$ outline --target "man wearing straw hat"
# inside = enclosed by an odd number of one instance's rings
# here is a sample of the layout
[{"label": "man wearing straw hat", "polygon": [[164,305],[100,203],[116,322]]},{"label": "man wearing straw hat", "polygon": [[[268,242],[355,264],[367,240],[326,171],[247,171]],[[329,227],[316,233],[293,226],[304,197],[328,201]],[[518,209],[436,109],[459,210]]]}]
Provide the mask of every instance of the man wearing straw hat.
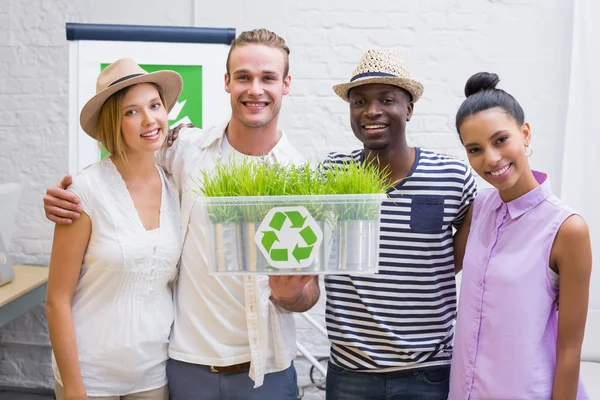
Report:
[{"label": "man wearing straw hat", "polygon": [[[306,311],[315,304],[320,294],[316,276],[216,277],[208,275],[207,255],[211,250],[206,239],[206,219],[194,193],[196,179],[201,170],[211,170],[219,159],[259,157],[273,163],[301,163],[303,159],[277,127],[278,116],[283,96],[289,92],[291,78],[288,72],[289,49],[281,37],[264,28],[241,33],[233,42],[227,59],[224,89],[231,95],[232,118],[224,124],[202,131],[196,128],[183,129],[172,148],[161,152],[158,161],[174,178],[182,197],[181,210],[184,241],[179,280],[175,290],[176,313],[169,348],[170,359],[167,366],[171,400],[214,399],[296,400],[297,394],[296,373],[292,362],[296,353],[294,313]],[[65,219],[78,218],[72,205],[65,207],[63,199],[74,203],[73,196],[58,187],[48,188],[44,201],[47,217],[56,223],[64,223]],[[70,184],[70,176],[61,182],[62,188]]]},{"label": "man wearing straw hat", "polygon": [[335,93],[349,104],[351,128],[364,147],[349,154],[330,153],[327,161],[332,163],[373,162],[381,169],[389,168],[389,182],[397,182],[382,205],[380,232],[379,274],[371,276],[326,276],[327,301],[326,318],[331,347],[326,386],[328,400],[401,399],[447,399],[456,301],[452,230],[459,227],[476,194],[476,184],[466,164],[425,149],[408,146],[406,138],[406,125],[412,118],[414,106],[424,92],[422,84],[411,78],[406,63],[399,54],[385,50],[369,50],[362,56],[349,82],[333,86]]}]

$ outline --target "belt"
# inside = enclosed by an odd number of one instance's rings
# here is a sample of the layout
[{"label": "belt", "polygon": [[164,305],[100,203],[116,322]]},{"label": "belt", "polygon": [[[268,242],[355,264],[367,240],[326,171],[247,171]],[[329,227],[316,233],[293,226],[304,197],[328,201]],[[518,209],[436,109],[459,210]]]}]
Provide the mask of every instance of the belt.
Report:
[{"label": "belt", "polygon": [[236,373],[246,371],[250,369],[250,362],[246,362],[242,363],[228,366],[209,366],[211,372],[216,373]]}]

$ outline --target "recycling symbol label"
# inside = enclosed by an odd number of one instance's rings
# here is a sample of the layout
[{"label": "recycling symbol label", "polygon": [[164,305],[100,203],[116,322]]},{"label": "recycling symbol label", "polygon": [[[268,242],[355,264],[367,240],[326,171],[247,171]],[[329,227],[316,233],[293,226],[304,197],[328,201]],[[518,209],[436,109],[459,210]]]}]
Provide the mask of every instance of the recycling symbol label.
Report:
[{"label": "recycling symbol label", "polygon": [[255,242],[266,259],[274,268],[301,268],[308,267],[314,260],[323,239],[323,232],[304,206],[296,206],[294,207],[276,207],[270,210],[260,225],[255,235]]}]

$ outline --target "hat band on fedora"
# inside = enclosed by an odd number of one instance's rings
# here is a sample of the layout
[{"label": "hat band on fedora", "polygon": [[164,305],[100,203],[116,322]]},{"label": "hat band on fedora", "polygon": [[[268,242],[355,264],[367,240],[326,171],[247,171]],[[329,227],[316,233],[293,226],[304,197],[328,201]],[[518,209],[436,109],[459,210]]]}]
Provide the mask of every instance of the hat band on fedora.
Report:
[{"label": "hat band on fedora", "polygon": [[109,85],[108,87],[110,87],[114,85],[122,82],[129,79],[144,75],[145,74],[139,73],[135,74],[128,75],[116,80]]},{"label": "hat band on fedora", "polygon": [[360,79],[372,77],[397,77],[399,76],[393,74],[381,72],[367,72],[359,74],[351,78],[350,82]]}]

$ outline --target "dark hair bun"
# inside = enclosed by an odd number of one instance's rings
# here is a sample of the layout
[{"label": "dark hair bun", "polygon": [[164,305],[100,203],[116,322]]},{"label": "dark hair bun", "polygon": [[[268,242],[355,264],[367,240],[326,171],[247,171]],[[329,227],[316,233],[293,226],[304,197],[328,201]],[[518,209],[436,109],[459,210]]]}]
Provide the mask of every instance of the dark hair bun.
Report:
[{"label": "dark hair bun", "polygon": [[472,95],[478,92],[488,90],[493,90],[496,86],[500,80],[497,74],[493,73],[484,72],[480,72],[471,76],[468,80],[465,86],[465,95],[467,98]]}]

